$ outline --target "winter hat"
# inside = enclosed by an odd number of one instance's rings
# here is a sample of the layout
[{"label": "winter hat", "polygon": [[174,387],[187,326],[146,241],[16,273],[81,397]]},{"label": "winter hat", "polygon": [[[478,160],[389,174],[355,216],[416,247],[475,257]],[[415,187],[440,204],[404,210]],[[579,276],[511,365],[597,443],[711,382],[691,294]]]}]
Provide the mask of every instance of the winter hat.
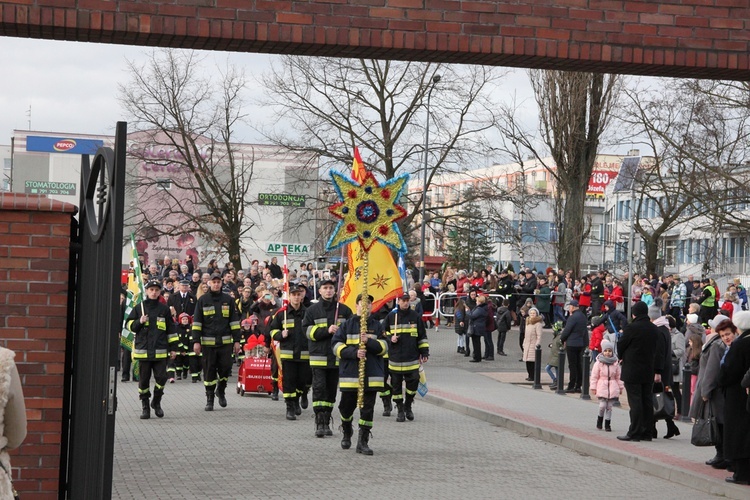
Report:
[{"label": "winter hat", "polygon": [[644,302],[640,301],[634,304],[631,308],[631,314],[635,317],[643,317],[648,315],[648,306]]},{"label": "winter hat", "polygon": [[691,324],[698,324],[699,322],[699,317],[697,314],[693,313],[686,315],[686,320]]},{"label": "winter hat", "polygon": [[750,330],[750,311],[739,311],[734,313],[732,319],[733,322],[740,332]]},{"label": "winter hat", "polygon": [[712,319],[708,321],[708,325],[713,329],[715,329],[722,321],[730,319],[730,318],[724,315],[720,314],[718,314]]},{"label": "winter hat", "polygon": [[571,299],[569,303],[570,306],[575,307],[579,307],[579,302],[575,299]]},{"label": "winter hat", "polygon": [[614,352],[614,345],[611,341],[607,340],[603,340],[601,343],[601,348],[602,352],[603,352],[608,349],[612,349]]},{"label": "winter hat", "polygon": [[658,306],[654,305],[648,307],[648,315],[651,320],[659,319],[658,318],[662,316],[661,315],[661,310]]}]

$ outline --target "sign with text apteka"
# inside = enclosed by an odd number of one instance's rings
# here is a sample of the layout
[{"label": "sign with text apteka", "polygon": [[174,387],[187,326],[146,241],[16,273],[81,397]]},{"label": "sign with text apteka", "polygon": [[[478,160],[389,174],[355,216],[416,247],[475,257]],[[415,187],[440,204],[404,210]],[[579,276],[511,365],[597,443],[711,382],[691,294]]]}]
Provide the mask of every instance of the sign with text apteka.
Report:
[{"label": "sign with text apteka", "polygon": [[280,193],[258,193],[258,201],[259,205],[271,206],[294,207],[304,207],[306,199],[305,195],[299,195]]}]

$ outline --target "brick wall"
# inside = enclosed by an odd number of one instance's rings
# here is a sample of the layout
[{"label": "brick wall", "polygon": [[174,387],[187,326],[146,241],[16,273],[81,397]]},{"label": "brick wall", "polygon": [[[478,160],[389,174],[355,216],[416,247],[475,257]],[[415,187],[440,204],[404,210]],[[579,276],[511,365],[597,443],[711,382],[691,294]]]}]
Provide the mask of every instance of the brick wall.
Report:
[{"label": "brick wall", "polygon": [[22,498],[45,499],[56,499],[58,494],[65,357],[70,231],[71,218],[77,209],[72,205],[35,195],[0,193],[0,323],[0,345],[16,351],[16,361],[22,382],[27,412],[28,434],[22,446],[11,453],[14,483]]},{"label": "brick wall", "polygon": [[4,0],[0,6],[0,35],[203,49],[358,57],[372,57],[575,70],[591,70],[623,73],[750,80],[750,6],[747,0],[516,0],[512,1],[480,0],[115,0]]}]

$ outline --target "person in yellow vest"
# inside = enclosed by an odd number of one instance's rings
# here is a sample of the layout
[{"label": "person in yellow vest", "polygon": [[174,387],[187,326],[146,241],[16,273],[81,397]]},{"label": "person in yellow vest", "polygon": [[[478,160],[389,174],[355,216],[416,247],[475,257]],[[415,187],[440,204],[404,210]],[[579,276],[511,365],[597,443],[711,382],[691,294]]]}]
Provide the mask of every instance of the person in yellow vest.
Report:
[{"label": "person in yellow vest", "polygon": [[715,287],[713,286],[708,278],[703,278],[701,282],[702,292],[701,298],[699,303],[700,305],[700,310],[699,314],[701,323],[706,324],[715,317],[718,311],[717,292]]}]

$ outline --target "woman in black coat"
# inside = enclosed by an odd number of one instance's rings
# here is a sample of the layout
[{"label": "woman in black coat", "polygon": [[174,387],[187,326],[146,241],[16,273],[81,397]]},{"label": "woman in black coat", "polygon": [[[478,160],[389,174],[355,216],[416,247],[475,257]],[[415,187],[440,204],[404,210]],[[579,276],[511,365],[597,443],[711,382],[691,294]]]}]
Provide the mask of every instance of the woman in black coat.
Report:
[{"label": "woman in black coat", "polygon": [[732,321],[742,333],[733,341],[721,365],[719,376],[719,386],[723,388],[725,397],[724,416],[724,458],[734,464],[734,475],[726,478],[727,482],[750,485],[750,415],[747,411],[748,394],[741,384],[743,378],[750,368],[750,311],[739,311],[733,315]]},{"label": "woman in black coat", "polygon": [[486,296],[481,295],[476,297],[476,307],[470,312],[471,324],[471,336],[473,352],[473,356],[470,362],[479,362],[482,360],[481,351],[481,340],[485,335],[486,327],[486,323],[488,315],[488,310],[486,300]]}]

